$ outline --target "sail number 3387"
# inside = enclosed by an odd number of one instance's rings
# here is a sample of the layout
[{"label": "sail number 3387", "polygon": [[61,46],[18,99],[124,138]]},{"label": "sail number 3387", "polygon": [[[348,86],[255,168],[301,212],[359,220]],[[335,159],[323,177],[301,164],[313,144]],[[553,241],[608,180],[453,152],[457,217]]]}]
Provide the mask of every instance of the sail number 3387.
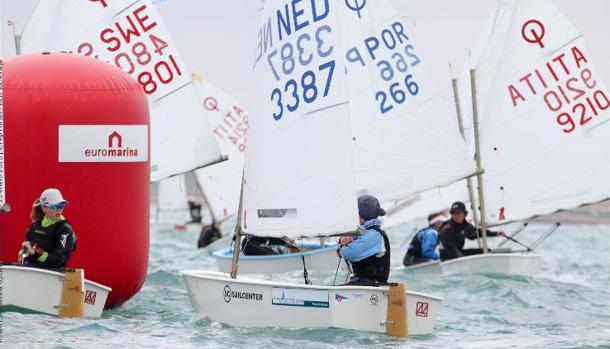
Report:
[{"label": "sail number 3387", "polygon": [[[282,91],[280,88],[275,88],[271,94],[271,101],[275,102],[277,107],[277,111],[273,113],[273,117],[277,122],[284,116],[284,108],[291,112],[296,111],[299,107],[301,100],[308,104],[314,102],[320,93],[317,86],[317,76],[327,73],[322,94],[323,98],[327,96],[329,91],[335,66],[335,61],[331,60],[323,64],[318,67],[318,74],[311,70],[306,71],[301,77],[299,82],[293,79],[288,80],[285,84]],[[286,93],[287,99],[283,101],[283,93]]]},{"label": "sail number 3387", "polygon": [[[275,80],[279,82],[283,77],[290,78],[282,85],[273,89],[270,96],[270,101],[274,103],[275,109],[272,114],[275,121],[279,121],[288,112],[296,112],[303,103],[310,104],[315,102],[320,96],[325,97],[329,94],[335,66],[335,59],[330,59],[315,68],[315,55],[324,60],[333,53],[334,46],[324,38],[332,34],[332,28],[328,25],[321,25],[311,34],[306,32],[301,34],[292,42],[286,41],[277,49],[272,50],[267,56],[267,62]],[[296,68],[299,67],[305,68],[305,71]],[[300,75],[294,71],[303,71]]]}]

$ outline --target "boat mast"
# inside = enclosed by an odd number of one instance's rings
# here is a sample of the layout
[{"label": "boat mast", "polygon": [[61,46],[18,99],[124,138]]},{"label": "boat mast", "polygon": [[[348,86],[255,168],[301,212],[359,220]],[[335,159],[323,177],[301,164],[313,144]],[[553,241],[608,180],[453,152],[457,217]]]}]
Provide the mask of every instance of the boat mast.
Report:
[{"label": "boat mast", "polygon": [[20,42],[21,36],[16,34],[15,27],[15,26],[17,23],[17,22],[9,20],[8,23],[8,25],[12,27],[13,34],[14,38],[15,48],[16,55],[20,55],[21,53],[21,49]]},{"label": "boat mast", "polygon": [[238,265],[241,248],[241,227],[242,217],[243,195],[243,187],[244,177],[242,172],[242,179],[240,192],[239,209],[237,215],[237,220],[234,234],[233,243],[233,252],[230,276],[233,280],[236,278],[238,270]]},{"label": "boat mast", "polygon": [[471,89],[472,101],[475,147],[475,155],[477,171],[478,171],[477,179],[479,202],[479,209],[481,214],[480,221],[480,228],[482,233],[483,249],[484,254],[488,253],[487,236],[487,226],[486,222],[484,194],[483,190],[482,171],[480,151],[480,143],[478,113],[476,94],[476,86],[475,69],[471,69],[470,71]]},{"label": "boat mast", "polygon": [[[454,99],[456,107],[457,116],[460,133],[466,143],[466,138],[464,134],[464,130],[462,118],[461,109],[458,90],[457,83],[457,79],[452,79],[452,84],[454,95]],[[467,177],[467,185],[470,203],[471,209],[473,216],[474,225],[479,227],[479,222],[478,211],[476,205],[472,183],[471,177]],[[481,248],[481,238],[477,229],[477,239],[478,247]]]}]

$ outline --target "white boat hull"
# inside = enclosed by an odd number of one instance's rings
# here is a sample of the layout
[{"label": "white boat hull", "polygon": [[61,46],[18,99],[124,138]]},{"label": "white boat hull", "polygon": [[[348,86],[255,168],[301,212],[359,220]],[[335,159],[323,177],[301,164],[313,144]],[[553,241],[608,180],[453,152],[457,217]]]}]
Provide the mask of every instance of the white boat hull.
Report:
[{"label": "white boat hull", "polygon": [[[274,255],[248,256],[241,254],[239,259],[238,268],[239,273],[251,274],[252,273],[267,274],[282,273],[303,270],[303,261],[302,256],[305,256],[305,264],[308,270],[324,271],[327,270],[334,270],[337,266],[339,259],[336,254],[337,245],[334,243],[321,248],[319,242],[304,241],[297,245],[302,246],[309,248],[303,252]],[[229,273],[231,269],[232,259],[232,248],[225,248],[212,253],[215,259],[216,259],[219,271]]]},{"label": "white boat hull", "polygon": [[411,272],[424,274],[428,275],[433,274],[442,274],[442,269],[440,261],[431,261],[429,262],[421,263],[405,267],[405,270]]},{"label": "white boat hull", "polygon": [[495,253],[491,254],[482,254],[467,256],[447,261],[441,263],[442,272],[444,275],[459,274],[486,273],[494,274],[511,275],[532,276],[538,273],[540,268],[540,256],[534,253]]},{"label": "white boat hull", "polygon": [[[63,273],[38,268],[7,265],[1,265],[0,270],[2,278],[2,309],[41,313],[58,316],[63,288]],[[84,316],[90,318],[100,317],[102,313],[110,288],[88,280],[84,280],[85,303],[84,308]]]},{"label": "white boat hull", "polygon": [[444,262],[434,261],[414,265],[405,267],[405,271],[430,275],[474,274],[478,274],[482,273],[489,274],[532,276],[538,273],[540,268],[540,256],[531,252],[529,253],[504,253],[480,254],[462,257]]},{"label": "white boat hull", "polygon": [[[187,270],[180,272],[184,279],[189,296],[197,312],[215,321],[241,327],[276,327],[299,328],[331,327],[376,332],[386,332],[385,324],[387,313],[388,287],[346,286],[318,286],[275,282],[244,278],[231,279],[227,274],[210,271]],[[413,335],[429,334],[433,332],[442,299],[411,291],[406,291],[408,334]]]}]

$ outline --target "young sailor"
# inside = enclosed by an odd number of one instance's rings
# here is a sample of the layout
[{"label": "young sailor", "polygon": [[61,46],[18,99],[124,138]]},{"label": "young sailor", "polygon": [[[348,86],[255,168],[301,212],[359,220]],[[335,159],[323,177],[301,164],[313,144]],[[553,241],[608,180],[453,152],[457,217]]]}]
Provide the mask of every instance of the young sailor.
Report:
[{"label": "young sailor", "polygon": [[187,202],[189,208],[189,212],[191,219],[190,221],[185,224],[194,223],[201,223],[203,218],[201,212],[202,205],[194,200],[195,199],[188,199]]},{"label": "young sailor", "polygon": [[209,225],[204,226],[201,231],[198,239],[197,246],[199,248],[203,248],[207,246],[213,242],[219,240],[222,236],[221,232],[216,226],[215,220],[213,218],[212,221]]},{"label": "young sailor", "polygon": [[294,245],[294,240],[286,238],[274,237],[262,237],[246,234],[244,239],[242,242],[242,250],[244,255],[271,255],[286,254],[301,251],[298,247]]},{"label": "young sailor", "polygon": [[36,267],[47,268],[65,268],[71,253],[76,249],[76,236],[71,226],[62,214],[65,206],[68,202],[64,200],[62,195],[58,189],[50,188],[43,191],[39,199],[35,201],[32,210],[31,217],[33,222],[26,233],[26,239],[21,245],[19,256],[19,262],[24,262]]},{"label": "young sailor", "polygon": [[441,259],[436,249],[438,242],[438,231],[447,219],[442,213],[433,213],[428,216],[429,226],[417,232],[411,242],[403,259],[403,264],[407,266]]},{"label": "young sailor", "polygon": [[[466,221],[467,210],[464,203],[459,201],[453,203],[450,210],[451,215],[451,219],[442,226],[439,232],[438,236],[442,246],[440,253],[441,260],[448,260],[461,257],[466,255],[479,254],[483,252],[482,249],[464,249],[465,238],[472,240],[476,239],[480,229],[475,228],[472,224]],[[496,232],[487,230],[487,237],[505,236],[504,231]]]},{"label": "young sailor", "polygon": [[359,220],[361,227],[364,231],[364,235],[353,237],[342,237],[339,242],[340,246],[337,252],[339,256],[344,258],[351,263],[354,274],[347,285],[360,285],[377,286],[387,284],[390,270],[390,247],[389,240],[386,233],[381,228],[381,222],[378,217],[386,214],[385,210],[381,208],[378,200],[374,197],[370,195],[362,195],[358,199]]}]

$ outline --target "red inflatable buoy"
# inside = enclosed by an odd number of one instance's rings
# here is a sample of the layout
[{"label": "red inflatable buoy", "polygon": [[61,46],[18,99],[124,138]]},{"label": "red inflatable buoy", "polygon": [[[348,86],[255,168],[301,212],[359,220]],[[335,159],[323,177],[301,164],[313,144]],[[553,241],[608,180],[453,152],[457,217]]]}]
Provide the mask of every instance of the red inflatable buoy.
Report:
[{"label": "red inflatable buoy", "polygon": [[1,261],[16,262],[18,250],[30,221],[29,217],[33,202],[45,188],[58,188],[69,203],[63,213],[73,226],[77,236],[77,247],[68,263],[67,268],[83,268],[87,279],[112,287],[105,307],[119,306],[138,292],[145,279],[148,263],[149,239],[149,112],[147,99],[139,84],[115,66],[94,59],[70,54],[34,54],[4,60],[3,78],[6,199],[13,209],[8,213],[0,214],[0,231]]}]

